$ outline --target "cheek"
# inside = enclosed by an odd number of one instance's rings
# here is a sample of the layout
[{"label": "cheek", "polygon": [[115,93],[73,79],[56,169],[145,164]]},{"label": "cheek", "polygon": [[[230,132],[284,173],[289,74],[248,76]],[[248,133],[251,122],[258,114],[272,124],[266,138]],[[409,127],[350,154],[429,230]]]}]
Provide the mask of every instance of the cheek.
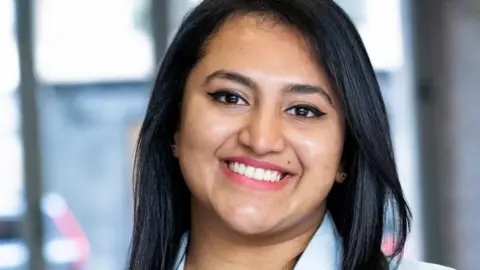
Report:
[{"label": "cheek", "polygon": [[296,190],[296,194],[293,203],[296,207],[298,212],[306,213],[310,213],[319,207],[323,205],[331,189],[335,182],[335,176],[339,167],[343,146],[343,137],[340,129],[333,131],[327,128],[319,131],[311,132],[302,132],[302,134],[297,134],[294,143],[294,148],[299,159],[300,164],[302,168],[302,172]]},{"label": "cheek", "polygon": [[317,130],[313,130],[310,132],[302,132],[302,134],[297,134],[294,142],[296,151],[303,170],[303,182],[313,188],[315,186],[329,186],[333,184],[337,171],[339,168],[344,142],[342,126],[335,123],[330,123]]},{"label": "cheek", "polygon": [[332,136],[329,134],[323,134],[315,139],[310,140],[306,139],[303,141],[301,146],[302,152],[301,158],[306,170],[316,170],[318,169],[322,171],[336,170],[340,160],[342,152],[343,146],[343,140],[336,136]]},{"label": "cheek", "polygon": [[221,116],[212,109],[212,106],[206,98],[199,96],[201,94],[197,94],[191,97],[187,96],[182,109],[181,123],[178,135],[178,146],[185,152],[196,151],[200,150],[210,152],[214,151],[219,145],[228,135],[230,127],[221,118]]},{"label": "cheek", "polygon": [[182,110],[182,114],[180,127],[176,136],[177,150],[180,166],[185,180],[191,191],[198,197],[203,198],[213,189],[215,177],[220,167],[216,155],[217,151],[231,138],[234,130],[231,123],[227,122],[225,117],[218,113],[218,109],[209,100],[198,93],[194,96],[186,96]]},{"label": "cheek", "polygon": [[335,170],[339,163],[343,149],[344,142],[342,125],[333,120],[328,122],[323,126],[309,132],[302,133],[300,139],[296,140],[296,144],[300,152],[299,154],[302,162],[306,168],[304,169],[313,169],[321,167],[327,169],[333,166]]}]

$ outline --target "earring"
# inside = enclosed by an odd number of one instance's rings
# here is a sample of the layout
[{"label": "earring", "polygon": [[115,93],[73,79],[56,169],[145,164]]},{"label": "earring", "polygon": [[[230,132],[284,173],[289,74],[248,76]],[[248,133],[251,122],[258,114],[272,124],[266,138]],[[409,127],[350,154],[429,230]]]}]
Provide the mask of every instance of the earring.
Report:
[{"label": "earring", "polygon": [[342,181],[347,179],[348,176],[347,173],[342,172],[341,174],[340,172],[340,177]]}]

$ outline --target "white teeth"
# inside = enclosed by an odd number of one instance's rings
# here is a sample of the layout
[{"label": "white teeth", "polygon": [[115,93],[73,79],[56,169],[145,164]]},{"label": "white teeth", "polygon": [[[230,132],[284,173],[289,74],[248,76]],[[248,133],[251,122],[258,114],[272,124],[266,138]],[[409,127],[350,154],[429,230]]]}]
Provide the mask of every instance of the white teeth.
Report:
[{"label": "white teeth", "polygon": [[253,178],[257,180],[263,180],[264,174],[264,169],[257,168],[256,170],[255,168],[255,172]]},{"label": "white teeth", "polygon": [[238,174],[244,175],[250,178],[260,181],[278,182],[282,177],[282,173],[275,171],[252,167],[253,166],[248,166],[242,163],[235,162],[231,162],[228,164],[228,168],[232,171]]},{"label": "white teeth", "polygon": [[281,174],[278,172],[273,172],[272,179],[274,179],[274,181],[279,181],[281,178]]},{"label": "white teeth", "polygon": [[[238,170],[235,172],[238,172],[240,174],[245,174],[246,166],[245,164],[240,164],[238,167]],[[238,165],[238,163],[234,163],[236,164]]]},{"label": "white teeth", "polygon": [[246,166],[245,175],[246,176],[250,178],[253,178],[255,170],[255,168],[250,166]]},{"label": "white teeth", "polygon": [[273,172],[269,170],[266,170],[263,176],[265,179],[273,179],[275,178],[272,178]]}]

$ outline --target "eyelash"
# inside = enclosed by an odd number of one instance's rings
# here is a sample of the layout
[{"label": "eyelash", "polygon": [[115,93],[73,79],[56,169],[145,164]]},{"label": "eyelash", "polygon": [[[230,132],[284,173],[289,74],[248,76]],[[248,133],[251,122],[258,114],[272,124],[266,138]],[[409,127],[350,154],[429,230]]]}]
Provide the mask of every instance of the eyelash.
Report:
[{"label": "eyelash", "polygon": [[[207,93],[208,95],[213,101],[221,103],[227,106],[244,106],[249,104],[245,99],[238,94],[232,91],[226,90],[219,90],[221,91]],[[312,118],[318,118],[326,114],[315,107],[310,105],[297,105],[290,107],[284,111],[295,117],[303,118],[307,119]],[[306,110],[307,115],[299,115],[295,114],[296,110]],[[229,97],[233,97],[237,99],[237,103],[228,102],[227,99]],[[239,101],[243,102],[243,104],[238,104]],[[289,111],[293,111],[295,113],[289,113]]]},{"label": "eyelash", "polygon": [[[212,99],[214,101],[222,103],[229,106],[238,106],[249,105],[249,103],[242,97],[236,93],[231,91],[225,90],[219,90],[221,91],[207,93]],[[226,97],[234,97],[238,99],[238,101],[241,101],[246,104],[244,104],[232,103],[227,101]],[[226,100],[221,100],[221,99],[225,99]]]},{"label": "eyelash", "polygon": [[[290,114],[295,117],[310,119],[308,118],[318,118],[326,114],[313,106],[309,105],[297,105],[291,107],[286,110],[288,114],[289,110],[290,111],[302,110],[306,110],[307,114],[306,116],[304,115]],[[307,116],[310,115],[311,113],[311,116]]]}]

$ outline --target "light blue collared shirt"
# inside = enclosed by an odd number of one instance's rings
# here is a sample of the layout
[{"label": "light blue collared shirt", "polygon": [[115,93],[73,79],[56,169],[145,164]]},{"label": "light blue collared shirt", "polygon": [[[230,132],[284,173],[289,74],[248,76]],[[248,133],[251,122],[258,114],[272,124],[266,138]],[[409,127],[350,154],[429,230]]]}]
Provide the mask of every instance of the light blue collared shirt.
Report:
[{"label": "light blue collared shirt", "polygon": [[[322,270],[338,270],[341,262],[342,248],[341,239],[336,229],[331,216],[327,213],[324,218],[323,222],[317,230],[301,256],[294,269],[297,270],[310,270],[315,266],[322,266]],[[175,270],[185,270],[185,261],[188,236],[186,233],[182,238],[176,264]]]},{"label": "light blue collared shirt", "polygon": [[[327,212],[322,223],[317,230],[304,251],[296,265],[294,270],[310,270],[314,269],[331,270],[339,270],[341,264],[343,251],[341,238],[337,231],[332,219],[331,215]],[[390,269],[405,270],[454,270],[454,269],[441,266],[413,261],[403,259],[396,269],[396,263],[390,264]],[[185,261],[188,238],[188,232],[182,238],[180,247],[177,256],[174,270],[185,270]]]}]

